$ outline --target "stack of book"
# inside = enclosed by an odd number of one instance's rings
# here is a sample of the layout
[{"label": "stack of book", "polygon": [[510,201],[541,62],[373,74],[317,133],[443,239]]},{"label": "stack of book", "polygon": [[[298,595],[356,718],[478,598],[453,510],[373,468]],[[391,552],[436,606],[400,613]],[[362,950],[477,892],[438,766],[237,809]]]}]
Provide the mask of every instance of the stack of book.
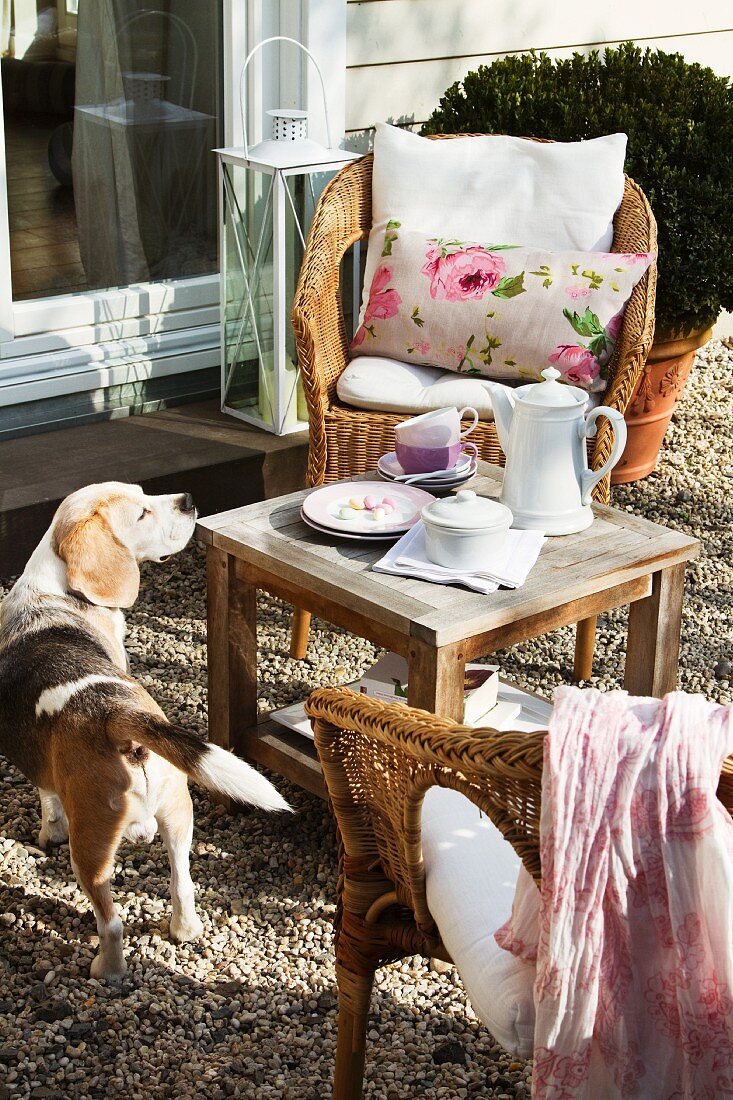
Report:
[{"label": "stack of book", "polygon": [[[471,726],[486,726],[496,729],[514,729],[525,731],[547,727],[552,705],[500,680],[498,666],[481,664],[466,664],[464,687],[464,724]],[[408,688],[408,672],[406,659],[389,652],[360,678],[347,686],[356,692],[387,702],[407,704]],[[313,735],[309,718],[305,715],[304,700],[271,712],[270,717],[281,724],[312,739]]]}]

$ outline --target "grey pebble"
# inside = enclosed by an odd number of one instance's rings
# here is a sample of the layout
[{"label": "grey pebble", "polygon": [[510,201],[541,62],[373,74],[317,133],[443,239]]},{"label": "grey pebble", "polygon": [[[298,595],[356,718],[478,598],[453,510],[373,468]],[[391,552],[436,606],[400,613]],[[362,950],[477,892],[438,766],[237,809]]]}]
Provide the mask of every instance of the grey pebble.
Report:
[{"label": "grey pebble", "polygon": [[432,1057],[435,1064],[440,1065],[448,1063],[452,1064],[465,1065],[467,1060],[465,1048],[459,1041],[454,1040],[440,1045],[434,1049]]}]

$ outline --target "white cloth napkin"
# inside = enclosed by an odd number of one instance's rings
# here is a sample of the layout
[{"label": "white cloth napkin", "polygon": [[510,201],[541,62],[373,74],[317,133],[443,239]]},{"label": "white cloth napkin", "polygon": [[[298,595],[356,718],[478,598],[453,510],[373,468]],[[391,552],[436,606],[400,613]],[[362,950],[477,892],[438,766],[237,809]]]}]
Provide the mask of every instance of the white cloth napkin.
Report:
[{"label": "white cloth napkin", "polygon": [[463,572],[450,569],[431,563],[426,554],[424,524],[420,521],[397,542],[387,552],[372,568],[376,571],[411,577],[442,584],[457,583],[476,591],[486,594],[496,591],[501,585],[515,589],[523,585],[540,552],[546,537],[537,531],[509,530],[505,552],[501,559],[487,562],[487,567],[479,572]]}]

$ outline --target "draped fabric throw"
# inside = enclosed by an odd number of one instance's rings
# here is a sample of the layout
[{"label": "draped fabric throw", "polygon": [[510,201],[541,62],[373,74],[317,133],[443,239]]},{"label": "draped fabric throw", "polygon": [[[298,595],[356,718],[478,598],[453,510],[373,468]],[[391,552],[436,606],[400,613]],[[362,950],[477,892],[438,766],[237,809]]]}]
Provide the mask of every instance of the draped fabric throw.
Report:
[{"label": "draped fabric throw", "polygon": [[667,1100],[721,1100],[733,1096],[733,821],[715,795],[722,761],[733,749],[733,707],[710,704],[702,697],[673,692],[662,700],[634,699],[624,693],[559,688],[545,748],[541,826],[542,893],[524,870],[519,880],[512,918],[495,935],[501,946],[537,963],[533,1095],[538,1100],[635,1098]]}]

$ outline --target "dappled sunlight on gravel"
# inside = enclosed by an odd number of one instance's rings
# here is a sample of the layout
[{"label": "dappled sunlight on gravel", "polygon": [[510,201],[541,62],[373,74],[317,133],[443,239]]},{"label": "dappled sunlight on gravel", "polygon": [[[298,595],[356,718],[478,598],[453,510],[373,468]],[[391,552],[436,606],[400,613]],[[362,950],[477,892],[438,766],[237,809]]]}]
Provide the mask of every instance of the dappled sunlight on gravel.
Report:
[{"label": "dappled sunlight on gravel", "polygon": [[[205,935],[196,945],[175,946],[166,939],[169,906],[167,861],[161,843],[121,847],[114,887],[126,925],[127,975],[119,989],[87,978],[96,943],[91,907],[72,881],[67,846],[45,857],[36,847],[39,822],[37,795],[24,779],[0,758],[0,1097],[74,1098],[279,1097],[327,1100],[337,1032],[332,930],[336,881],[336,844],[326,808],[319,800],[276,780],[298,811],[291,819],[251,812],[231,818],[195,791],[196,823],[191,863]],[[716,342],[703,351],[672,426],[659,471],[638,485],[616,489],[614,504],[703,539],[703,557],[688,568],[679,686],[723,702],[730,700],[733,455],[733,352]],[[410,960],[380,973],[373,1000],[365,1096],[385,1100],[404,1098],[529,1097],[532,1065],[516,1062],[498,1047],[471,1011],[456,972],[433,973],[422,960]],[[203,734],[206,729],[204,552],[194,546],[174,561],[145,568],[140,601],[128,617],[132,670],[174,719]],[[372,662],[377,651],[360,639],[316,621],[304,663],[286,657],[290,609],[270,598],[260,599],[261,706],[264,710],[302,697],[315,685],[350,681]],[[568,628],[501,655],[506,673],[544,694],[570,679],[574,633]],[[604,688],[620,685],[623,673],[625,615],[615,612],[600,621],[594,684]]]}]

